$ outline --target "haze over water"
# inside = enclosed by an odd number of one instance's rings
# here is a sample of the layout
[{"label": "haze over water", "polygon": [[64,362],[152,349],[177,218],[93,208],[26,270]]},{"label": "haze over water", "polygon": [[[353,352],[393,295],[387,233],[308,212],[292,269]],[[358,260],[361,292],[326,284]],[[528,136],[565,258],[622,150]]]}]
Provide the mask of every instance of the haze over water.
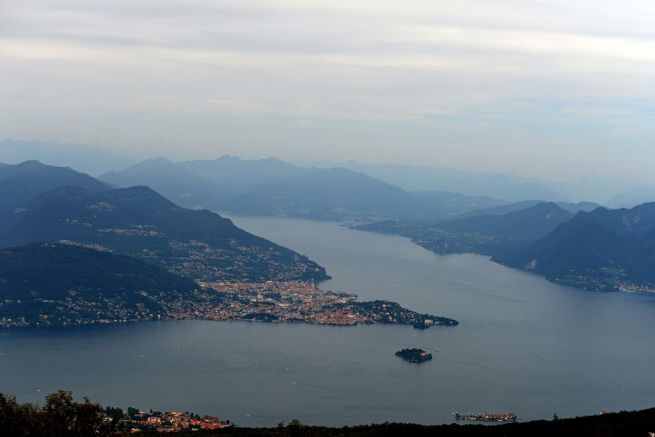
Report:
[{"label": "haze over water", "polygon": [[[326,267],[333,279],[321,285],[325,288],[355,292],[363,299],[389,299],[415,310],[455,318],[462,323],[457,327],[424,330],[392,326],[325,327],[294,324],[189,321],[149,323],[83,328],[1,331],[0,336],[0,391],[16,394],[23,401],[41,401],[45,393],[65,388],[104,404],[159,409],[174,409],[219,415],[242,425],[271,425],[297,417],[305,423],[335,425],[391,421],[439,423],[452,421],[452,411],[514,411],[523,419],[559,417],[653,406],[655,354],[651,339],[655,328],[655,296],[593,293],[557,286],[535,276],[512,270],[475,255],[437,256],[403,238],[353,231],[332,223],[285,219],[235,218],[236,225],[305,254]],[[393,355],[402,346],[435,349],[432,362],[410,366]]]}]

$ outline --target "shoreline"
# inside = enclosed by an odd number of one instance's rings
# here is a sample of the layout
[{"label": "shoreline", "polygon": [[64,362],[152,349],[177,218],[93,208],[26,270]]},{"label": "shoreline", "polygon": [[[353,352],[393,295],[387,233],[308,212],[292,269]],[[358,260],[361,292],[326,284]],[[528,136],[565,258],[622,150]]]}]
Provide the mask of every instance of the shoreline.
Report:
[{"label": "shoreline", "polygon": [[409,325],[417,329],[427,329],[434,326],[458,326],[459,321],[446,317],[420,313],[403,307],[398,303],[385,300],[359,301],[355,294],[325,290],[318,287],[313,283],[298,281],[269,281],[260,283],[220,281],[216,282],[198,282],[200,288],[191,295],[172,301],[159,302],[161,309],[157,312],[137,312],[138,317],[117,318],[111,317],[111,313],[98,313],[98,317],[81,316],[73,311],[55,316],[42,315],[39,320],[28,320],[21,316],[6,317],[1,320],[0,327],[15,329],[34,327],[55,327],[122,324],[144,321],[187,319],[223,321],[232,320],[255,321],[266,323],[302,323],[327,326],[355,326],[361,324]]},{"label": "shoreline", "polygon": [[[287,423],[279,422],[277,426],[243,427],[222,416],[208,415],[201,416],[192,412],[177,410],[143,410],[131,406],[124,410],[120,407],[94,403],[87,398],[81,403],[76,401],[71,391],[60,390],[45,396],[45,403],[42,408],[39,403],[22,403],[14,396],[0,393],[0,399],[5,407],[4,420],[0,420],[0,428],[5,431],[30,429],[29,434],[37,435],[48,422],[48,418],[53,414],[60,421],[71,421],[64,426],[70,430],[96,428],[100,423],[104,424],[105,435],[130,435],[136,433],[150,435],[170,434],[181,435],[281,436],[296,435],[320,436],[408,435],[470,436],[501,436],[505,437],[531,435],[584,435],[589,437],[612,435],[650,435],[655,424],[655,408],[636,409],[561,418],[554,414],[551,419],[543,419],[520,421],[514,413],[486,414],[480,415],[509,419],[491,423],[474,421],[468,424],[453,422],[425,425],[409,422],[378,422],[341,426],[306,425],[296,418]],[[51,407],[64,401],[68,407],[66,416],[57,416],[58,410]]]}]

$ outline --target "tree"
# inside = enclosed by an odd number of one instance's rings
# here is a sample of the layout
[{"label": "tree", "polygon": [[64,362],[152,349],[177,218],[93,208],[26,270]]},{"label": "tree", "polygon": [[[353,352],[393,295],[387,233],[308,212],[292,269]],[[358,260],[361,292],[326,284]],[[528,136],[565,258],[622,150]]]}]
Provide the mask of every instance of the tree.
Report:
[{"label": "tree", "polygon": [[132,407],[128,407],[127,412],[128,417],[133,418],[137,415],[139,414],[139,410],[136,408]]},{"label": "tree", "polygon": [[31,404],[19,404],[14,397],[6,397],[0,393],[0,429],[3,435],[56,437],[63,436],[83,436],[90,435],[102,437],[112,435],[116,428],[114,422],[104,414],[99,405],[92,403],[86,398],[83,403],[75,402],[70,391],[60,391],[47,396],[45,405],[41,409]]},{"label": "tree", "polygon": [[0,430],[2,430],[3,434],[20,436],[30,434],[30,429],[33,429],[38,412],[36,408],[29,404],[22,405],[17,403],[16,398],[12,396],[8,397],[0,393]]},{"label": "tree", "polygon": [[108,406],[106,407],[105,407],[104,411],[106,415],[114,420],[118,421],[124,418],[124,413],[122,409],[118,407],[114,407]]},{"label": "tree", "polygon": [[63,435],[107,435],[111,432],[111,428],[112,421],[108,421],[103,413],[99,404],[91,403],[86,397],[83,403],[79,403],[75,402],[70,391],[59,391],[59,392],[51,394],[46,397],[46,403],[43,409],[44,417],[44,422],[49,430],[56,436]]},{"label": "tree", "polygon": [[303,426],[299,419],[292,419],[287,426],[291,428],[299,428]]}]

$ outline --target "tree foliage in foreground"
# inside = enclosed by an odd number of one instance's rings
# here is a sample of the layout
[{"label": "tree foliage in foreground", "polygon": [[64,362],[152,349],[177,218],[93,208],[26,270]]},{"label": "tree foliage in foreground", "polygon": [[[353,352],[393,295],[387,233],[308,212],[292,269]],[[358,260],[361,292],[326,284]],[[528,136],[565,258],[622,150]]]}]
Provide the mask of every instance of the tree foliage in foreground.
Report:
[{"label": "tree foliage in foreground", "polygon": [[[255,437],[370,437],[384,436],[467,437],[531,437],[573,436],[599,437],[646,436],[655,431],[655,408],[639,411],[623,412],[564,419],[555,416],[550,422],[545,420],[494,425],[454,424],[431,426],[397,423],[388,423],[336,428],[317,426],[307,426],[296,420],[270,428],[244,428],[232,427],[214,431],[181,431],[178,436]],[[108,407],[103,410],[98,404],[92,403],[87,399],[80,403],[75,401],[70,391],[60,391],[46,397],[45,405],[21,404],[13,397],[0,394],[0,436],[22,437],[97,436],[130,436],[130,428],[119,425],[125,417],[121,408]],[[156,431],[145,431],[141,434],[146,436],[163,435]],[[137,414],[139,410],[129,407],[127,417]]]},{"label": "tree foliage in foreground", "polygon": [[28,403],[24,404],[18,403],[15,397],[6,396],[0,392],[0,434],[8,436],[40,436],[44,437],[75,436],[107,436],[114,435],[116,430],[113,422],[102,411],[100,405],[91,402],[87,399],[80,403],[74,400],[70,391],[60,391],[47,396],[45,403],[42,407]]}]

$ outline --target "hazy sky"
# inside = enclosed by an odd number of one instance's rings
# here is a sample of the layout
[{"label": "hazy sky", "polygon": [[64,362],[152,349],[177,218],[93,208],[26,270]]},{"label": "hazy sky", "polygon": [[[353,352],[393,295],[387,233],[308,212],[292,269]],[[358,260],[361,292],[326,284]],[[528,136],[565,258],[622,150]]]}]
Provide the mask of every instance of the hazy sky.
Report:
[{"label": "hazy sky", "polygon": [[0,0],[0,136],[99,144],[117,150],[133,149],[174,158],[213,157],[226,153],[251,157],[272,155],[296,161],[356,159],[371,162],[397,162],[532,174],[555,179],[577,173],[622,172],[653,178],[655,158],[655,1],[542,0],[396,0],[298,0],[205,0]]}]

